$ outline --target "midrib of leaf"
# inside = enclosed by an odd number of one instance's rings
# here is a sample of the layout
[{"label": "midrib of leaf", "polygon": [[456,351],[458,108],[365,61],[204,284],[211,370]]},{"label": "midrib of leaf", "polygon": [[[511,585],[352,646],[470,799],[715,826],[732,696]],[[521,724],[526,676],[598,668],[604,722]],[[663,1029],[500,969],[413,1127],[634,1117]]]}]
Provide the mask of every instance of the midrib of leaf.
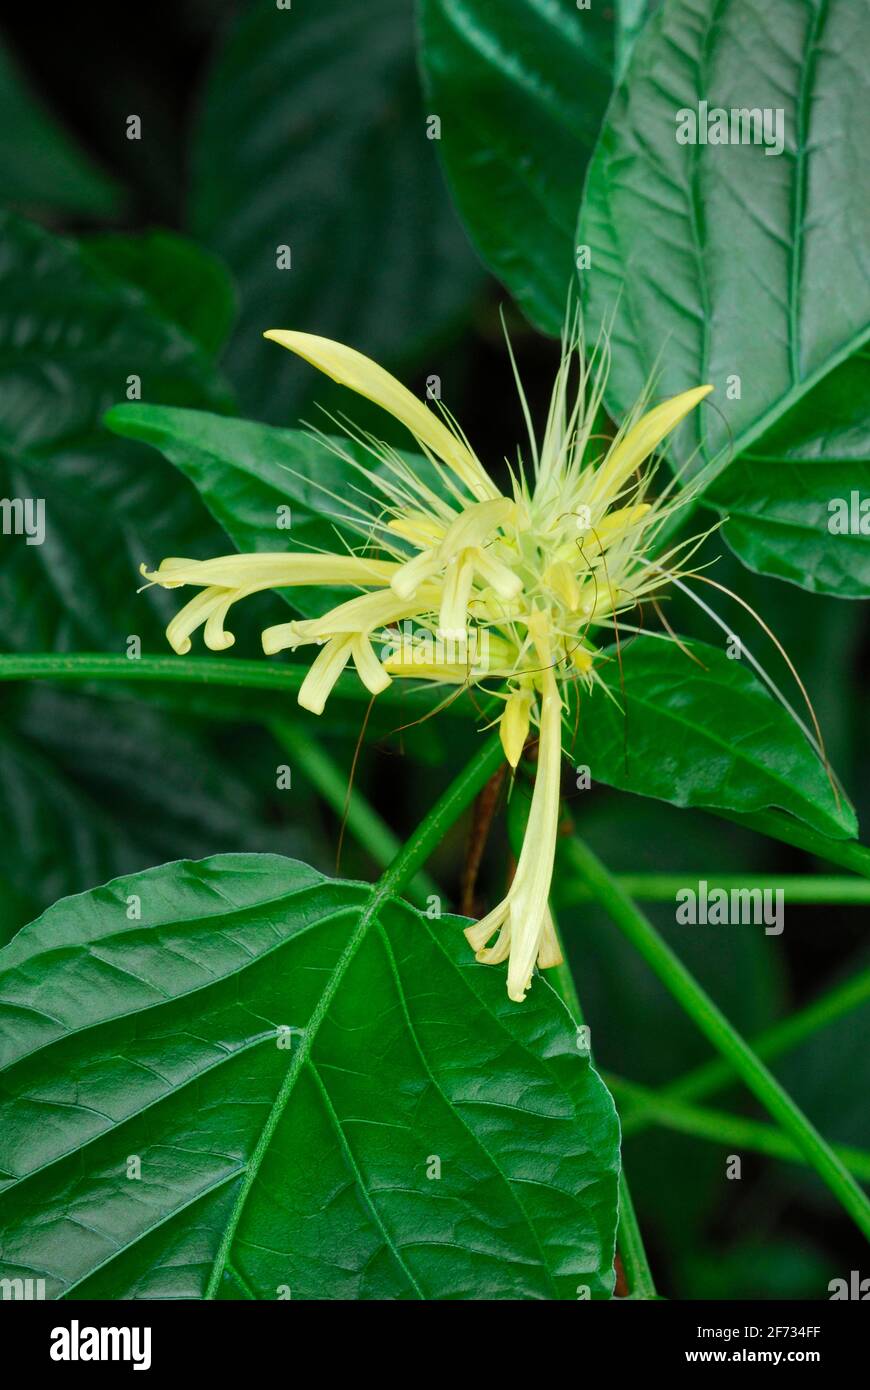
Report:
[{"label": "midrib of leaf", "polygon": [[[311,1050],[319,1028],[334,999],[346,972],[366,937],[371,920],[390,891],[390,884],[382,880],[375,887],[343,952],[310,1018],[303,1037],[293,1056],[246,1168],[245,1175],[215,1256],[204,1296],[207,1300],[214,1299],[225,1271],[230,1263],[230,1252],[243,1211],[277,1127],[280,1122],[302,1069],[309,1061]],[[401,1269],[413,1285],[413,1277],[400,1259]]]},{"label": "midrib of leaf", "polygon": [[[795,196],[793,212],[792,256],[789,292],[789,350],[792,385],[739,434],[734,436],[729,448],[710,464],[704,487],[693,501],[698,502],[714,481],[734,461],[745,456],[748,449],[826,376],[870,341],[870,323],[828,356],[815,370],[801,379],[794,358],[797,348],[797,325],[798,276],[803,224],[801,210],[805,189],[806,146],[802,141],[808,99],[809,59],[817,49],[820,33],[828,13],[828,0],[821,0],[808,29],[808,37],[805,45],[798,110],[799,122]],[[692,146],[689,155],[693,167],[690,173],[688,224],[698,267],[698,293],[703,305],[705,298],[705,279],[702,265],[698,259],[700,248],[692,207],[696,191],[694,185],[697,146]],[[707,72],[708,41],[717,21],[724,0],[717,0],[701,41],[698,64],[699,72]],[[707,340],[710,314],[704,313],[698,378],[704,381],[708,352]],[[635,350],[640,361],[648,360],[641,335],[636,334]],[[626,309],[636,327],[637,323],[631,294],[625,294]],[[619,244],[619,228],[617,220],[613,225],[614,240]],[[663,22],[661,9],[650,25]],[[682,311],[688,315],[691,311],[683,304]],[[691,508],[686,508],[684,515],[688,517]],[[627,264],[623,253],[622,264]]]},{"label": "midrib of leaf", "polygon": [[344,1155],[354,1175],[366,1206],[391,1253],[418,1299],[427,1297],[390,1236],[370,1195],[338,1117],[335,1113],[328,1090],[311,1056],[311,1052],[319,1029],[339,989],[371,926],[375,924],[384,945],[390,969],[414,1047],[428,1076],[444,1102],[489,1162],[508,1192],[533,1239],[554,1294],[558,1299],[558,1291],[536,1229],[509,1179],[482,1142],[447,1098],[431,1070],[411,1021],[405,994],[386,932],[377,915],[382,905],[389,899],[392,884],[382,882],[375,888],[314,1010],[263,1127],[256,1146],[246,1166],[245,1175],[215,1257],[204,1298],[215,1299],[224,1271],[239,1276],[232,1258],[232,1245],[249,1195],[302,1070],[306,1067],[314,1077],[333,1127],[337,1130]]},{"label": "midrib of leaf", "polygon": [[808,24],[798,93],[796,142],[797,150],[792,218],[792,240],[789,285],[789,368],[793,387],[799,380],[800,366],[799,343],[800,319],[799,315],[806,185],[807,139],[809,124],[809,101],[810,79],[815,67],[815,56],[827,11],[827,0],[821,0]]},{"label": "midrib of leaf", "polygon": [[727,466],[734,459],[745,456],[747,449],[807,394],[816,385],[839,365],[859,350],[870,338],[870,323],[830,355],[816,370],[805,377],[772,403],[742,434],[735,435],[732,448],[718,467],[714,467],[705,489]]},{"label": "midrib of leaf", "polygon": [[[417,1298],[425,1302],[426,1296],[395,1244],[368,1189],[340,1119],[334,1107],[328,1090],[315,1063],[309,1057],[308,1069],[314,1080],[328,1118],[337,1136],[342,1153],[353,1174],[365,1205],[386,1246],[408,1280]],[[235,1266],[229,1266],[237,1274]]]}]

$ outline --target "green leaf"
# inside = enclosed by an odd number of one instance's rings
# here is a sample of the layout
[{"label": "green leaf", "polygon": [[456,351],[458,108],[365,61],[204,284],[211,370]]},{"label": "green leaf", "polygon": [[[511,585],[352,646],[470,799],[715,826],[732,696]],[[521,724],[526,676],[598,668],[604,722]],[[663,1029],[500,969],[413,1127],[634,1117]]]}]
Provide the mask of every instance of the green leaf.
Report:
[{"label": "green leaf", "polygon": [[[48,1297],[327,1299],[576,1299],[579,1284],[601,1298],[612,1293],[619,1125],[607,1090],[576,1045],[576,1029],[554,992],[539,979],[524,1006],[506,999],[503,971],[475,964],[456,919],[433,920],[363,884],[327,880],[303,864],[271,855],[231,856],[164,866],[55,905],[0,953],[0,996],[3,1002],[2,1277],[45,1277]],[[141,1162],[141,1177],[128,1176],[133,1157]]]},{"label": "green leaf", "polygon": [[[166,316],[153,296],[107,272],[77,245],[61,240],[7,213],[0,220],[0,497],[44,503],[44,542],[30,546],[22,533],[0,537],[0,647],[19,652],[101,648],[122,656],[131,634],[142,638],[143,651],[166,651],[163,628],[178,604],[175,597],[154,589],[140,596],[139,561],[154,563],[167,553],[213,554],[220,537],[191,486],[160,458],[103,430],[99,416],[126,393],[128,375],[140,376],[144,398],[219,406],[227,397],[210,358]],[[200,855],[231,848],[276,847],[276,827],[267,825],[266,798],[249,766],[239,773],[216,746],[173,717],[44,690],[24,697],[14,690],[3,692],[0,761],[0,817],[9,831],[0,850],[0,875],[11,883],[22,903],[5,914],[3,936],[56,897],[181,853]],[[146,282],[147,251],[160,243],[146,239],[139,262]],[[221,799],[222,774],[232,788],[229,808]],[[263,768],[274,794],[274,757]]]},{"label": "green leaf", "polygon": [[613,62],[613,18],[601,4],[582,12],[573,6],[524,0],[420,0],[421,49],[431,111],[441,117],[440,151],[456,203],[483,259],[508,288],[531,321],[545,332],[558,333],[564,321],[574,259],[575,225],[584,172],[611,91]]},{"label": "green leaf", "polygon": [[121,200],[119,187],[81,152],[30,89],[5,46],[0,41],[0,127],[7,135],[0,148],[0,196],[5,204],[29,212],[52,212],[98,219],[117,216]]},{"label": "green leaf", "polygon": [[[353,507],[362,507],[370,518],[372,485],[343,458],[338,458],[327,443],[300,430],[290,430],[198,411],[138,405],[121,405],[109,411],[105,423],[117,433],[155,446],[194,483],[207,507],[241,552],[307,549],[342,551],[342,535],[358,543],[371,536],[371,520],[356,518]],[[293,608],[305,614],[325,611],[331,601],[340,601],[335,592],[322,586],[313,592],[297,587],[282,593]],[[377,461],[353,440],[337,438],[331,443],[375,473],[379,472]],[[424,457],[403,455],[434,491],[441,487],[433,468]]]},{"label": "green leaf", "polygon": [[569,745],[573,762],[590,766],[591,779],[678,805],[748,813],[772,807],[782,809],[833,839],[853,838],[857,829],[853,810],[841,790],[838,804],[823,767],[792,719],[741,660],[731,660],[720,650],[700,641],[685,644],[702,665],[696,664],[672,642],[641,635],[622,649],[622,675],[613,648],[610,662],[599,669],[604,685],[583,700],[577,739]]},{"label": "green leaf", "polygon": [[[271,327],[305,329],[347,342],[381,361],[418,360],[466,311],[480,281],[479,271],[447,198],[426,124],[416,75],[411,0],[375,0],[356,6],[333,0],[281,10],[270,0],[250,5],[231,30],[210,74],[194,139],[191,224],[196,235],[223,256],[240,284],[241,316],[226,364],[248,410],[285,423],[312,391],[311,371],[261,337]],[[277,268],[280,247],[290,248],[291,268]]]},{"label": "green leaf", "polygon": [[44,542],[30,545],[23,534],[3,535],[0,575],[0,645],[19,651],[95,647],[122,650],[129,633],[156,640],[175,606],[162,594],[137,595],[139,562],[159,560],[169,539],[191,552],[200,554],[207,519],[192,489],[161,461],[111,437],[99,423],[108,406],[127,395],[129,377],[139,377],[143,399],[179,404],[226,405],[226,393],[210,359],[186,334],[162,315],[151,296],[97,267],[81,249],[7,213],[0,216],[0,483],[0,496],[44,502]]},{"label": "green leaf", "polygon": [[[866,405],[870,395],[870,354],[865,349],[834,370],[761,439],[716,479],[704,498],[729,518],[722,532],[731,548],[750,569],[786,580],[810,591],[851,599],[870,596],[870,517],[860,513],[861,501],[870,497],[870,433]],[[840,531],[837,516],[841,509],[848,519],[848,529]]]},{"label": "green leaf", "polygon": [[[870,94],[866,67],[852,59],[861,39],[861,12],[848,0],[772,1],[761,9],[751,0],[673,0],[650,18],[634,49],[627,78],[616,94],[589,170],[578,239],[591,247],[592,268],[581,277],[590,337],[614,314],[608,403],[614,418],[623,419],[656,369],[656,393],[672,393],[707,380],[716,386],[715,408],[696,413],[678,432],[671,453],[682,464],[697,450],[720,466],[753,453],[760,441],[870,336],[870,259],[866,237],[861,153],[870,141]],[[678,144],[677,129],[702,100],[714,108],[783,110],[784,149],[773,155],[774,143]],[[795,568],[791,539],[783,540],[780,501],[766,541],[753,547],[754,561],[772,565],[771,572]],[[819,578],[842,565],[834,554],[817,564],[809,556],[810,573]],[[770,469],[758,471],[758,514],[769,485]],[[753,483],[743,471],[742,506]],[[736,549],[747,548],[738,523]],[[788,448],[800,448],[800,433]]]},{"label": "green leaf", "polygon": [[660,0],[616,0],[615,7],[616,31],[616,59],[617,78],[621,81],[627,69],[633,48],[648,18],[658,7]]},{"label": "green leaf", "polygon": [[129,284],[134,284],[146,292],[159,312],[181,329],[209,355],[216,355],[225,345],[236,315],[236,297],[234,285],[223,263],[215,256],[186,238],[165,230],[155,230],[138,235],[124,234],[99,234],[83,239],[82,246],[91,259]]}]

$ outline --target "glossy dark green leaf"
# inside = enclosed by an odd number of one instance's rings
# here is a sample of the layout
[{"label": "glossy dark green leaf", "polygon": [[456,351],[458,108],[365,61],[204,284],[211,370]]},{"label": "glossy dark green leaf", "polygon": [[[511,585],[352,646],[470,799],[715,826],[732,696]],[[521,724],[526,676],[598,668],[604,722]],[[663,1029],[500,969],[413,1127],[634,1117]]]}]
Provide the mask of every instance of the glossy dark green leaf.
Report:
[{"label": "glossy dark green leaf", "polygon": [[222,406],[227,397],[208,356],[183,332],[159,312],[150,296],[97,267],[81,249],[6,213],[0,219],[0,496],[44,503],[44,540],[30,545],[23,533],[0,537],[0,643],[15,651],[81,648],[123,650],[129,633],[156,637],[173,609],[162,594],[137,596],[139,562],[159,560],[170,537],[197,552],[210,528],[193,490],[173,470],[153,455],[112,438],[99,422],[106,409],[140,383],[143,400]]},{"label": "glossy dark green leaf", "polygon": [[63,213],[96,219],[116,216],[121,206],[120,191],[114,181],[91,162],[44,107],[30,88],[4,44],[0,41],[0,129],[6,134],[0,145],[0,198],[4,204],[29,213]]},{"label": "glossy dark green leaf", "polygon": [[138,235],[103,233],[86,238],[82,244],[90,258],[125,281],[143,290],[167,319],[181,329],[208,354],[216,355],[225,344],[236,316],[236,297],[234,285],[223,263],[215,256],[186,238],[165,230],[155,230]]},{"label": "glossy dark green leaf", "polygon": [[[342,551],[341,535],[352,538],[357,545],[371,536],[372,485],[344,458],[334,453],[329,443],[300,430],[287,430],[246,420],[228,419],[208,412],[124,404],[109,411],[105,423],[120,435],[150,444],[162,451],[195,485],[208,508],[241,552],[304,549]],[[320,587],[316,592],[298,588],[284,591],[284,596],[300,613],[324,612],[333,591]],[[361,446],[348,439],[335,438],[332,445],[376,473],[378,462]],[[404,455],[435,490],[441,486],[429,462],[418,456]],[[361,519],[354,508],[362,508],[365,514]]]},{"label": "glossy dark green leaf", "polygon": [[615,38],[617,79],[621,80],[625,73],[635,44],[648,18],[658,7],[662,0],[615,0],[615,10],[616,32]]},{"label": "glossy dark green leaf", "polygon": [[722,532],[732,549],[751,569],[789,581],[811,591],[851,598],[870,596],[870,427],[866,408],[870,396],[870,356],[865,349],[834,370],[763,437],[716,479],[704,498],[729,518]]},{"label": "glossy dark green leaf", "polygon": [[510,290],[530,320],[545,331],[558,334],[564,321],[572,274],[576,219],[585,170],[611,90],[613,63],[613,15],[601,4],[582,11],[575,5],[534,0],[420,0],[421,51],[431,112],[442,121],[439,148],[457,205],[483,259]]},{"label": "glossy dark green leaf", "polygon": [[305,865],[275,856],[236,855],[160,867],[55,905],[0,953],[3,1123],[0,1127],[0,1275],[44,1277],[49,1298],[576,1299],[581,1285],[600,1298],[612,1292],[619,1127],[609,1094],[577,1046],[575,1026],[549,985],[538,979],[523,1006],[507,1000],[503,971],[475,964],[456,919],[432,920],[362,884],[327,880]]},{"label": "glossy dark green leaf", "polygon": [[[314,382],[309,369],[261,338],[272,327],[304,329],[344,341],[386,363],[417,358],[465,312],[480,282],[480,272],[451,206],[427,132],[415,64],[412,0],[371,0],[363,6],[332,0],[279,9],[272,0],[257,0],[238,17],[210,73],[194,138],[191,224],[196,235],[224,257],[240,287],[241,317],[226,363],[247,410],[283,424],[293,419],[301,401],[310,399]],[[279,257],[290,255],[290,268],[278,268]]]},{"label": "glossy dark green leaf", "polygon": [[745,659],[731,659],[722,651],[699,641],[688,644],[696,662],[671,642],[643,635],[623,646],[621,674],[614,650],[600,672],[606,687],[583,700],[576,740],[566,744],[574,763],[589,765],[591,779],[683,806],[746,812],[778,807],[830,837],[840,839],[856,835],[854,814],[842,790],[836,798],[823,766],[792,719],[755,676]]},{"label": "glossy dark green leaf", "polygon": [[[616,94],[590,168],[578,238],[591,246],[592,268],[581,277],[590,334],[613,316],[613,363],[607,399],[616,419],[626,414],[655,370],[657,392],[675,392],[700,382],[714,383],[713,409],[696,412],[675,439],[671,455],[684,463],[695,451],[722,464],[754,454],[771,430],[788,419],[802,427],[793,441],[778,440],[777,449],[799,450],[806,422],[794,409],[805,399],[819,412],[825,397],[814,390],[870,336],[870,268],[861,155],[870,141],[870,85],[866,65],[856,62],[866,14],[849,0],[774,0],[761,8],[750,0],[673,0],[650,18],[634,49],[626,80]],[[782,112],[782,152],[777,154],[777,116],[760,143],[678,143],[677,134],[703,101],[715,109]],[[769,468],[759,471],[756,532],[772,485],[775,500],[768,538],[750,542],[737,521],[735,547],[771,571],[799,579],[793,536],[784,531],[784,483],[771,484]],[[832,553],[820,560],[818,541],[808,537],[810,582],[841,592],[843,561]],[[754,473],[742,470],[736,485],[744,512]]]},{"label": "glossy dark green leaf", "polygon": [[[131,634],[141,638],[145,654],[165,651],[164,627],[177,603],[157,589],[140,595],[139,561],[154,563],[167,553],[212,553],[221,538],[189,483],[153,452],[109,435],[99,420],[107,406],[126,395],[128,376],[139,376],[144,399],[219,406],[226,397],[211,360],[165,313],[153,295],[99,266],[79,247],[6,213],[0,221],[0,497],[45,504],[43,544],[30,545],[23,533],[0,536],[0,646],[14,652],[95,649],[124,654]],[[180,853],[200,855],[231,848],[275,847],[267,821],[265,786],[274,794],[275,755],[257,770],[232,766],[211,737],[198,735],[172,714],[160,718],[132,703],[93,702],[67,692],[29,691],[7,686],[1,692],[3,733],[0,754],[0,818],[7,831],[0,853],[0,875],[15,893],[0,930],[3,937],[55,898]],[[159,245],[151,237],[141,242],[140,278],[154,285],[146,270],[148,249]],[[224,803],[220,786],[234,787]]]},{"label": "glossy dark green leaf", "polygon": [[137,700],[58,690],[40,685],[17,691],[8,687],[0,691],[0,802],[5,833],[0,839],[0,877],[17,895],[15,910],[0,914],[0,942],[58,898],[90,888],[110,878],[147,868],[180,851],[199,856],[234,850],[288,850],[311,857],[317,818],[314,795],[299,767],[290,792],[276,792],[276,765],[288,757],[267,738],[237,730],[223,735],[195,726],[180,707],[168,715]]}]

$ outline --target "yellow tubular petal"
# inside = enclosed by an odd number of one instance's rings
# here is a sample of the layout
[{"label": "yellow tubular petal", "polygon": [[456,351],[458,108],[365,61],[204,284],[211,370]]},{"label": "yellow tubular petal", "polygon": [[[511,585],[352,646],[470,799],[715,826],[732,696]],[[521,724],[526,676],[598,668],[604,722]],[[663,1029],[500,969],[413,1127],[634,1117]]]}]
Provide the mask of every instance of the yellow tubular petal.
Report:
[{"label": "yellow tubular petal", "polygon": [[693,408],[713,390],[713,385],[707,384],[684,392],[656,406],[641,417],[611,450],[594,478],[590,496],[592,502],[615,496],[621,489],[626,480]]},{"label": "yellow tubular petal", "polygon": [[509,917],[504,923],[494,944],[490,947],[485,947],[476,952],[476,958],[479,963],[494,965],[499,964],[509,957],[512,943],[512,925]]},{"label": "yellow tubular petal", "polygon": [[601,552],[618,536],[639,523],[653,509],[649,503],[639,503],[632,506],[617,509],[607,514],[589,534],[584,543],[584,554],[588,558]]},{"label": "yellow tubular petal", "polygon": [[509,902],[506,897],[496,908],[479,921],[464,929],[464,933],[472,948],[476,953],[480,952],[495,932],[502,926],[506,919],[509,907]]},{"label": "yellow tubular petal", "polygon": [[548,915],[548,902],[555,854],[560,796],[561,738],[561,702],[554,672],[550,667],[542,674],[542,690],[538,763],[529,817],[513,885],[510,892],[512,934],[508,975],[508,995],[518,1003],[524,999],[544,936]]},{"label": "yellow tubular petal", "polygon": [[351,655],[352,638],[348,636],[332,638],[323,648],[309,670],[298,693],[298,702],[300,706],[318,715],[322,713],[327,699]]},{"label": "yellow tubular petal", "polygon": [[366,633],[400,620],[433,610],[440,603],[441,585],[428,584],[421,587],[410,600],[402,600],[389,589],[360,595],[339,605],[319,618],[308,620],[299,626],[307,641],[331,636],[337,633]]},{"label": "yellow tubular petal", "polygon": [[465,507],[447,529],[440,547],[444,562],[460,550],[481,544],[488,539],[498,527],[505,524],[516,512],[515,502],[503,496],[492,500]]},{"label": "yellow tubular petal", "polygon": [[156,571],[148,571],[143,567],[142,572],[149,580],[168,588],[184,584],[215,585],[234,589],[277,588],[308,584],[330,584],[387,585],[398,568],[397,563],[344,555],[322,555],[314,553],[262,553],[226,556],[204,561],[176,558],[164,559]]},{"label": "yellow tubular petal", "polygon": [[511,600],[518,597],[523,587],[522,580],[518,574],[500,561],[496,559],[486,549],[476,548],[474,564],[478,578],[493,589],[502,599]]},{"label": "yellow tubular petal", "polygon": [[572,568],[566,561],[560,560],[549,566],[544,573],[543,578],[545,583],[557,596],[571,612],[575,611],[579,605],[580,597],[580,587]]},{"label": "yellow tubular petal", "polygon": [[560,945],[551,914],[548,908],[545,918],[544,931],[538,957],[538,964],[540,968],[551,968],[562,963],[563,957]]},{"label": "yellow tubular petal", "polygon": [[303,643],[318,639],[305,635],[302,622],[297,621],[290,622],[272,626],[264,630],[261,635],[261,640],[264,653],[268,655],[273,655],[285,649],[293,650]]},{"label": "yellow tubular petal", "polygon": [[594,658],[594,654],[582,645],[578,645],[571,651],[571,657],[574,667],[582,674],[586,674],[592,667]]},{"label": "yellow tubular petal", "polygon": [[391,684],[391,679],[377,658],[367,637],[359,634],[352,641],[351,652],[358,675],[365,686],[374,695],[379,694]]},{"label": "yellow tubular petal", "polygon": [[435,546],[444,538],[445,526],[422,513],[414,513],[392,519],[387,524],[389,530],[401,536],[420,548]]},{"label": "yellow tubular petal", "polygon": [[435,575],[443,566],[436,550],[424,550],[400,566],[390,581],[393,592],[402,599],[407,600],[412,598],[421,584]]},{"label": "yellow tubular petal", "polygon": [[210,587],[199,593],[184,606],[174,617],[166,628],[166,637],[169,644],[178,655],[186,655],[191,649],[190,635],[207,620],[214,609],[225,603],[228,592],[225,588]]},{"label": "yellow tubular petal", "polygon": [[338,342],[306,333],[274,329],[266,332],[264,336],[295,353],[336,381],[381,406],[408,428],[417,439],[453,470],[477,498],[498,496],[498,491],[479,462],[463,442],[453,434],[442,420],[387,371],[359,352]]},{"label": "yellow tubular petal", "polygon": [[529,733],[531,702],[531,692],[524,690],[518,690],[509,695],[499,722],[500,739],[507,759],[511,767],[516,768],[523,751]]},{"label": "yellow tubular petal", "polygon": [[245,591],[231,591],[224,601],[213,608],[205,624],[203,635],[205,644],[211,651],[220,651],[228,649],[235,644],[235,636],[225,630],[224,623],[229,609],[235,601],[246,596]]},{"label": "yellow tubular petal", "polygon": [[474,574],[474,551],[466,551],[457,556],[447,567],[443,582],[439,620],[439,635],[457,640],[466,632],[468,619],[468,605]]}]

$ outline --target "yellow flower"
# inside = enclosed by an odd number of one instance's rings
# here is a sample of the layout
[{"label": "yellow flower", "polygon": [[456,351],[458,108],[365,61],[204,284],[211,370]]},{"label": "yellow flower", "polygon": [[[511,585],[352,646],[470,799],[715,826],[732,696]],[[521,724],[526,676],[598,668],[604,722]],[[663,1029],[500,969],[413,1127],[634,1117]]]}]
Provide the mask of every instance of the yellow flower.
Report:
[{"label": "yellow flower", "polygon": [[[302,706],[318,715],[349,662],[373,696],[399,677],[482,686],[503,700],[499,731],[507,760],[515,769],[533,727],[540,736],[529,822],[513,882],[501,904],[465,932],[480,961],[508,963],[508,994],[517,1002],[525,997],[535,967],[559,964],[561,954],[548,905],[559,813],[563,709],[569,689],[598,681],[596,636],[672,576],[677,549],[653,562],[650,551],[665,519],[686,497],[669,488],[649,499],[650,459],[665,438],[713,388],[698,386],[631,418],[602,456],[596,458],[591,425],[602,396],[601,372],[592,383],[576,339],[566,341],[542,441],[529,430],[530,458],[512,473],[508,492],[501,492],[449,414],[429,408],[382,368],[351,348],[313,335],[272,329],[267,335],[339,382],[385,408],[410,431],[428,460],[425,480],[395,450],[376,446],[379,468],[365,469],[369,489],[381,498],[381,510],[369,519],[370,539],[358,554],[287,553],[238,555],[202,562],[169,558],[145,577],[167,589],[190,583],[200,590],[170,623],[166,636],[176,652],[186,654],[199,627],[210,650],[223,651],[235,641],[224,625],[233,602],[263,590],[303,585],[348,588],[349,597],[318,619],[284,622],[263,631],[265,653],[316,643],[321,647],[297,696]],[[580,377],[575,391],[568,383],[573,370]]]}]

